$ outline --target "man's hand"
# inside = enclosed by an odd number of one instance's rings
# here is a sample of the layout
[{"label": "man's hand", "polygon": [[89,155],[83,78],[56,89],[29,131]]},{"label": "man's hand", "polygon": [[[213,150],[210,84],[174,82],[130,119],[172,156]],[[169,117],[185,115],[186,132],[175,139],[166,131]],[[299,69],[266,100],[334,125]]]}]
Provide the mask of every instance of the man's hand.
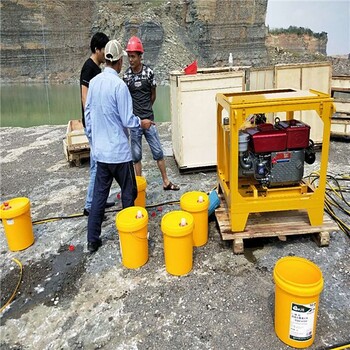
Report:
[{"label": "man's hand", "polygon": [[152,126],[150,125],[155,125],[155,123],[149,119],[142,119],[141,122],[141,128],[146,129],[148,129]]}]

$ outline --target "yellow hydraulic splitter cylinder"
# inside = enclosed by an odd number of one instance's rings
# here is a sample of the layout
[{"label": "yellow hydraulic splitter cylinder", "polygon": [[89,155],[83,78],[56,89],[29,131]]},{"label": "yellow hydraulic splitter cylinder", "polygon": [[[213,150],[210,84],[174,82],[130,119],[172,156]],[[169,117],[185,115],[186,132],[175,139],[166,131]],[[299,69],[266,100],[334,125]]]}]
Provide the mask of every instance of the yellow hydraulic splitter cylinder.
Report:
[{"label": "yellow hydraulic splitter cylinder", "polygon": [[[217,108],[217,171],[219,191],[223,193],[229,212],[232,233],[244,231],[250,213],[268,212],[292,210],[306,210],[312,227],[322,225],[323,221],[324,203],[330,137],[331,117],[335,110],[332,98],[327,94],[312,90],[277,89],[271,90],[231,93],[220,93],[216,94]],[[296,184],[270,187],[260,183],[253,178],[248,179],[241,176],[239,168],[239,132],[250,125],[251,115],[264,115],[270,118],[277,118],[289,121],[302,117],[304,111],[315,111],[307,114],[313,118],[321,118],[323,122],[323,138],[319,180],[317,185],[302,180]]]}]

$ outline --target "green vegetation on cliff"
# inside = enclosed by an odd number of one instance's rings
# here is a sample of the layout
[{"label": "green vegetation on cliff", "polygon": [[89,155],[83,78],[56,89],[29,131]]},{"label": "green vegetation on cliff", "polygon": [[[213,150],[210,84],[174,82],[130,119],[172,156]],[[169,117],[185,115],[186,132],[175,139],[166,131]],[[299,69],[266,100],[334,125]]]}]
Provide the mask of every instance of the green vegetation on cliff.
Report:
[{"label": "green vegetation on cliff", "polygon": [[303,35],[307,35],[312,36],[319,39],[323,39],[327,38],[327,34],[326,32],[316,33],[311,30],[312,29],[302,27],[292,26],[288,26],[290,27],[286,29],[284,28],[279,28],[269,29],[269,33],[272,34],[278,35],[279,34],[295,34],[299,36]]}]

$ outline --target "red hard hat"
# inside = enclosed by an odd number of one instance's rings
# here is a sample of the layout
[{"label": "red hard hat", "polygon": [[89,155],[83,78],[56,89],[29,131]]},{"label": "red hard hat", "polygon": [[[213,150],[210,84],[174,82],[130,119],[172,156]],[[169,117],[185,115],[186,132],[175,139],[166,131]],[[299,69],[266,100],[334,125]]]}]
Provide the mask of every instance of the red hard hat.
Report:
[{"label": "red hard hat", "polygon": [[144,53],[144,51],[143,46],[141,41],[138,37],[134,36],[130,38],[127,44],[126,51],[129,52],[139,52]]}]

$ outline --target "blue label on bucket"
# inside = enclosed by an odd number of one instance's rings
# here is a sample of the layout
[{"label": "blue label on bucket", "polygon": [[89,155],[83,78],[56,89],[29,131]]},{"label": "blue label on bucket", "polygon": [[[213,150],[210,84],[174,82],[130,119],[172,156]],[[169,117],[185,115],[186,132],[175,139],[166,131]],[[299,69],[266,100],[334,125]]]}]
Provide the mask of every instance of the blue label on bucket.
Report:
[{"label": "blue label on bucket", "polygon": [[311,339],[313,334],[314,321],[316,305],[316,302],[309,304],[299,304],[293,303],[291,304],[290,323],[289,338],[296,341],[306,341]]}]

